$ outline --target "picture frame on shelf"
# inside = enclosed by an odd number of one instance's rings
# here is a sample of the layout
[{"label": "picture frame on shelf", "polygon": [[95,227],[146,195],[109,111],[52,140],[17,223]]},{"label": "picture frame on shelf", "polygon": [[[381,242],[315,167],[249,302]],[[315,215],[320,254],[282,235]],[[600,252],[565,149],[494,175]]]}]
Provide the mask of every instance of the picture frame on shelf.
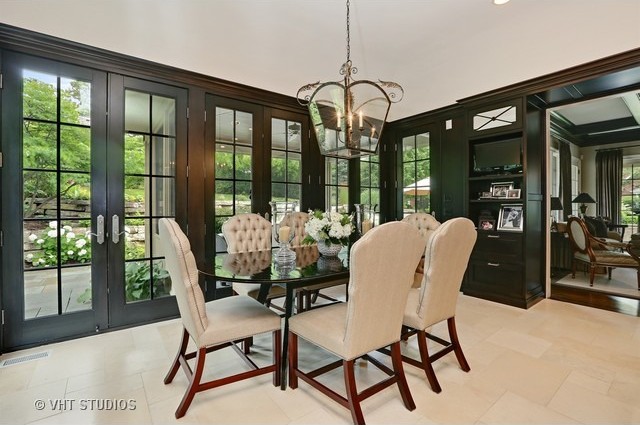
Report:
[{"label": "picture frame on shelf", "polygon": [[497,230],[505,231],[523,232],[524,217],[523,214],[524,213],[522,204],[502,204],[500,208],[497,226]]},{"label": "picture frame on shelf", "polygon": [[493,197],[491,192],[480,192],[479,195],[479,199],[491,199]]},{"label": "picture frame on shelf", "polygon": [[520,199],[521,195],[521,189],[509,189],[507,192],[507,198],[514,199]]},{"label": "picture frame on shelf", "polygon": [[491,183],[491,193],[493,198],[507,198],[508,191],[513,189],[513,182],[497,182],[495,183]]},{"label": "picture frame on shelf", "polygon": [[478,222],[478,230],[487,231],[491,231],[495,230],[495,219],[485,218],[480,218]]}]

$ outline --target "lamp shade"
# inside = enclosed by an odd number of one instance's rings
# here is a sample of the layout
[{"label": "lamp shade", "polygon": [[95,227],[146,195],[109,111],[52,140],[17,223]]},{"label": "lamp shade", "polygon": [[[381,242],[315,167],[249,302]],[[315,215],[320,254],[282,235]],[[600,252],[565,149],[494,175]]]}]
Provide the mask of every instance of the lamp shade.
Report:
[{"label": "lamp shade", "polygon": [[550,202],[551,200],[550,209],[550,210],[555,211],[559,210],[563,210],[563,206],[559,197],[551,197]]},{"label": "lamp shade", "polygon": [[596,202],[588,193],[584,192],[583,192],[579,194],[573,199],[572,203],[579,203],[583,204],[590,203],[596,203]]}]

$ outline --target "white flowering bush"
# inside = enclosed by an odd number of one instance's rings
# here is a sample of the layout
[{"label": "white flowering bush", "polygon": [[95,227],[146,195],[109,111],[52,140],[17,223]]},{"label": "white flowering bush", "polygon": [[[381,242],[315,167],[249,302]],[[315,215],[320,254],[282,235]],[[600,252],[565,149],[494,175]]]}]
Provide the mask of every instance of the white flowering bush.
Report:
[{"label": "white flowering bush", "polygon": [[318,210],[309,210],[309,219],[305,225],[305,229],[306,235],[302,242],[305,244],[319,243],[323,242],[328,245],[331,243],[336,244],[347,245],[349,241],[349,236],[354,232],[355,228],[352,222],[352,215],[338,213],[336,212],[325,212]]},{"label": "white flowering bush", "polygon": [[91,246],[90,233],[88,230],[84,235],[76,234],[70,226],[66,225],[58,229],[57,221],[50,221],[47,229],[42,230],[39,235],[34,233],[30,234],[28,238],[31,243],[35,245],[36,251],[28,253],[25,257],[25,261],[32,264],[33,267],[47,267],[57,265],[58,239],[60,242],[60,254],[61,264],[72,262],[82,263],[89,262],[91,258]]}]

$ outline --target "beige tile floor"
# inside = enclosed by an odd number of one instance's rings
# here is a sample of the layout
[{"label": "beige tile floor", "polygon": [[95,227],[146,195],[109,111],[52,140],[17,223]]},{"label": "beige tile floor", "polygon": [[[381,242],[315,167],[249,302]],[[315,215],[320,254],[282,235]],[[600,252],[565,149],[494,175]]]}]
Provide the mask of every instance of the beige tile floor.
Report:
[{"label": "beige tile floor", "polygon": [[[405,365],[407,377],[417,408],[412,413],[405,409],[394,386],[363,402],[364,418],[371,424],[640,424],[640,318],[545,299],[527,311],[466,296],[460,296],[457,323],[463,347],[472,369],[468,374],[460,370],[451,353],[435,365],[444,392],[436,394],[430,390],[421,370]],[[0,369],[0,423],[5,424],[103,424],[160,424],[176,422],[173,415],[186,387],[186,380],[181,371],[172,384],[164,386],[162,380],[177,348],[181,327],[177,319],[3,355],[3,359],[51,349],[51,357]],[[350,413],[302,382],[297,390],[282,391],[272,386],[270,375],[197,394],[186,416],[177,422],[187,424],[350,424]],[[209,376],[242,369],[242,364],[229,349],[210,355],[207,372]],[[91,399],[131,402],[135,404],[135,410],[88,409]],[[325,360],[329,356],[304,344],[301,348],[301,364]],[[371,382],[381,376],[373,366],[362,362],[357,369],[358,382]],[[269,359],[269,337],[256,338],[255,353],[258,361]],[[326,377],[325,381],[336,389],[344,388],[339,370]],[[416,354],[416,344],[411,339],[403,350]],[[52,407],[54,400],[67,400],[66,409]],[[436,326],[433,333],[445,336],[445,327]],[[36,400],[45,400],[45,409],[35,409]]]}]

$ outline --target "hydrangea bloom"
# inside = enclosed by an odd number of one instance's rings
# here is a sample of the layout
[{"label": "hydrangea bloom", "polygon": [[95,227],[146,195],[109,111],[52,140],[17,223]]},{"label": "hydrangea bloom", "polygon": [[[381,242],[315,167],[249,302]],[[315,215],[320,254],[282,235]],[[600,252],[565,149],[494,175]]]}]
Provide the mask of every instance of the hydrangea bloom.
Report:
[{"label": "hydrangea bloom", "polygon": [[306,235],[302,243],[311,244],[317,242],[323,242],[327,244],[331,243],[345,245],[348,243],[349,237],[354,231],[354,227],[352,223],[352,216],[347,214],[343,214],[336,212],[324,212],[317,210],[313,211],[309,210],[309,219],[305,225],[305,229]]}]

